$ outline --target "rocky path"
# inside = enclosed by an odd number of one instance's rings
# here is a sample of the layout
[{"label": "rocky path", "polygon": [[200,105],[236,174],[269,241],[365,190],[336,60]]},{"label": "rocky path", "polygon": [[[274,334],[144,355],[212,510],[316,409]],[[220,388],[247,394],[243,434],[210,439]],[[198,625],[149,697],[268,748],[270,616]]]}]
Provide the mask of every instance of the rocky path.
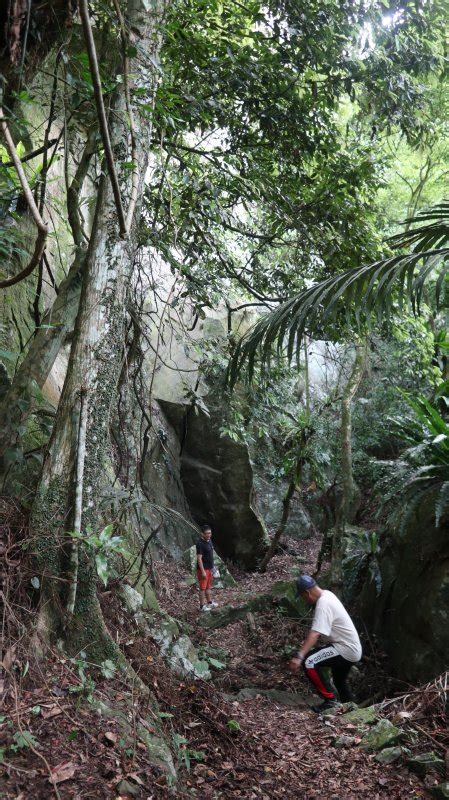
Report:
[{"label": "rocky path", "polygon": [[[205,800],[209,798],[301,798],[305,800],[351,800],[359,797],[400,799],[430,797],[428,787],[403,765],[379,763],[376,750],[367,751],[360,747],[361,739],[373,728],[344,720],[341,714],[335,717],[317,717],[309,708],[314,699],[303,678],[291,675],[286,666],[290,652],[301,640],[307,628],[307,622],[288,619],[278,609],[248,616],[227,626],[213,629],[203,628],[198,613],[195,587],[183,587],[182,574],[173,566],[174,573],[166,570],[166,606],[173,615],[181,608],[185,619],[191,626],[191,636],[206,654],[225,664],[224,668],[214,670],[214,702],[221,708],[224,701],[226,721],[232,732],[231,741],[215,739],[209,748],[201,734],[195,736],[195,748],[204,750],[206,757],[194,767],[186,778],[186,791]],[[267,592],[275,580],[291,579],[293,571],[312,571],[315,560],[315,542],[288,541],[288,550],[273,560],[266,575],[247,575],[235,572],[237,587],[216,591],[220,605],[239,606],[257,593]],[[436,775],[426,779],[429,787],[442,779]],[[208,693],[204,700],[206,709],[211,708]],[[361,671],[356,678],[360,682],[364,679]]]},{"label": "rocky path", "polygon": [[[177,677],[161,656],[158,646],[126,615],[117,595],[108,589],[102,600],[111,631],[142,680],[150,687],[159,704],[156,712],[150,703],[137,697],[120,675],[100,675],[80,658],[68,659],[58,653],[42,667],[21,662],[20,649],[11,654],[10,674],[17,676],[6,688],[6,715],[3,719],[4,763],[0,768],[0,796],[13,800],[159,800],[163,798],[210,800],[293,798],[300,800],[326,800],[430,798],[441,778],[431,770],[423,780],[406,768],[403,747],[410,745],[418,754],[429,745],[409,742],[407,726],[389,742],[397,750],[395,763],[380,763],[377,748],[363,749],[364,739],[378,725],[378,715],[363,723],[339,715],[319,718],[309,708],[313,699],[302,677],[294,676],[286,669],[289,656],[307,629],[307,621],[289,619],[277,605],[260,613],[248,614],[224,627],[206,628],[198,614],[196,589],[189,584],[187,573],[171,561],[155,566],[161,605],[173,616],[183,620],[201,655],[211,666],[212,680],[204,681]],[[316,544],[288,542],[288,550],[274,559],[266,575],[249,575],[235,571],[237,586],[216,593],[221,605],[239,607],[259,593],[267,592],[276,580],[292,578],[292,570],[310,570],[314,562]],[[162,735],[173,753],[179,781],[173,783],[162,760],[159,768],[154,752],[154,736]],[[356,675],[356,691],[377,674],[367,664]],[[99,716],[100,706],[112,708],[113,714]]]}]

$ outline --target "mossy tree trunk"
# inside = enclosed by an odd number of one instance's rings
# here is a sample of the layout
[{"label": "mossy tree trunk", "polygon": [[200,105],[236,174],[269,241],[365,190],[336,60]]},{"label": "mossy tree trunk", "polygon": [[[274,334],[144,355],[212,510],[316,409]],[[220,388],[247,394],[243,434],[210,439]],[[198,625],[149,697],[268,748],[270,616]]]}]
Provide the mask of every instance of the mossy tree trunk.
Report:
[{"label": "mossy tree trunk", "polygon": [[67,277],[61,285],[59,293],[52,307],[43,319],[40,328],[36,333],[28,350],[0,404],[0,484],[5,490],[5,481],[8,475],[9,457],[20,445],[21,436],[28,419],[38,404],[39,392],[44,386],[66,337],[73,329],[79,304],[81,289],[81,273],[85,252],[79,249]]},{"label": "mossy tree trunk", "polygon": [[[89,525],[98,533],[104,523],[101,507],[101,494],[108,456],[110,415],[115,400],[122,363],[125,334],[127,293],[132,277],[136,247],[134,238],[139,209],[132,216],[128,238],[120,233],[111,181],[104,170],[99,183],[93,228],[86,257],[81,295],[67,372],[57,415],[32,513],[32,528],[37,540],[36,559],[42,579],[42,601],[37,635],[44,647],[50,639],[63,637],[69,650],[87,649],[95,660],[119,655],[105,627],[96,592],[97,579],[94,560],[88,550],[80,543],[77,574],[70,573],[71,542],[67,534],[72,528],[76,490],[76,473],[81,394],[87,405],[82,516],[82,529]],[[138,53],[129,71],[144,82],[150,96],[154,96],[154,73],[149,74],[147,64],[157,57],[160,37],[157,29],[164,5],[163,0],[157,0],[151,5],[144,1],[128,3],[128,12],[122,9],[134,38],[132,45]],[[130,161],[127,98],[124,89],[115,98],[114,113],[110,115],[110,136],[124,207],[129,204],[131,191],[129,173],[121,164]],[[142,120],[136,116],[134,120],[134,137],[137,144],[134,156],[141,195],[150,147],[151,127],[147,119]],[[73,614],[66,614],[67,598],[70,593]],[[76,579],[76,591],[71,583]]]}]

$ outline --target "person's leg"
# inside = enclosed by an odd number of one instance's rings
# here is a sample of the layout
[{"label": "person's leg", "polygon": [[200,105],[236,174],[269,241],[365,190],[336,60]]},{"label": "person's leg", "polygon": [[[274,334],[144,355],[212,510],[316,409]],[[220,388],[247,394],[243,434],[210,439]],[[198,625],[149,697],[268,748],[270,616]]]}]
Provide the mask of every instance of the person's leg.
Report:
[{"label": "person's leg", "polygon": [[209,605],[212,601],[212,599],[211,590],[213,582],[213,577],[212,570],[206,570],[207,577],[206,590],[206,596],[207,602]]},{"label": "person's leg", "polygon": [[333,681],[338,692],[341,702],[348,702],[352,700],[352,695],[347,683],[347,678],[353,663],[348,661],[340,655],[335,658],[335,659],[331,666]]},{"label": "person's leg", "polygon": [[312,649],[304,660],[303,665],[304,670],[307,677],[316,692],[325,700],[335,700],[335,694],[329,681],[327,670],[332,664],[332,662],[338,654],[333,645],[329,645]]},{"label": "person's leg", "polygon": [[199,570],[197,572],[197,578],[199,586],[199,594],[200,610],[206,605],[207,601],[206,597],[207,579],[207,574],[205,578],[201,574]]}]

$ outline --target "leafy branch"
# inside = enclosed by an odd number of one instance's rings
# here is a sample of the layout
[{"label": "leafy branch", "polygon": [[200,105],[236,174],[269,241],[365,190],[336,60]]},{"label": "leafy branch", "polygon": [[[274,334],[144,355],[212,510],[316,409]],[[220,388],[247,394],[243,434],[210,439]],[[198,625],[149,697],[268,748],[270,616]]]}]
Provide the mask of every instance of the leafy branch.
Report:
[{"label": "leafy branch", "polygon": [[2,130],[8,152],[17,174],[29,209],[35,223],[38,231],[33,253],[27,266],[23,270],[13,277],[0,281],[0,288],[6,288],[16,284],[23,280],[31,274],[40,262],[44,252],[46,240],[48,233],[48,228],[42,218],[27,179],[6,121],[2,107],[0,105],[0,126]]}]

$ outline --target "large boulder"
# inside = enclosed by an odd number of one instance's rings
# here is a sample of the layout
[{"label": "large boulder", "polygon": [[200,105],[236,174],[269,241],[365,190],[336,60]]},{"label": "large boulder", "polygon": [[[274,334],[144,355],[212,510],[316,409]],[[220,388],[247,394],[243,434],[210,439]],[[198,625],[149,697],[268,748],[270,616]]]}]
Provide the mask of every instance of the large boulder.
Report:
[{"label": "large boulder", "polygon": [[[285,483],[274,483],[259,475],[255,474],[254,481],[257,499],[258,507],[266,525],[270,529],[276,529],[281,519],[283,508],[282,502],[287,488]],[[315,528],[309,513],[301,502],[295,496],[292,500],[287,525],[285,529],[285,535],[300,539],[308,538],[313,535]]]},{"label": "large boulder", "polygon": [[254,567],[265,552],[269,543],[264,525],[254,506],[253,471],[246,445],[221,434],[222,415],[219,408],[212,409],[209,414],[201,409],[165,401],[160,404],[168,418],[177,430],[182,449],[181,462],[181,479],[185,495],[191,514],[199,525],[206,523],[211,525],[217,549],[225,556],[249,568]]},{"label": "large boulder", "polygon": [[374,580],[368,576],[360,598],[360,611],[367,624],[384,640],[395,675],[411,682],[426,682],[447,669],[449,653],[449,517],[444,518],[437,529],[434,518],[434,502],[419,505],[403,531],[391,532],[387,537],[379,558],[381,581],[380,593]]},{"label": "large boulder", "polygon": [[156,547],[160,545],[174,557],[179,559],[186,548],[192,545],[198,535],[198,530],[193,519],[185,495],[181,474],[180,441],[177,433],[158,402],[153,401],[152,408],[153,425],[155,434],[152,439],[144,465],[143,478],[147,498],[152,502],[143,504],[141,513],[140,528],[144,539],[157,529],[154,541]]}]

